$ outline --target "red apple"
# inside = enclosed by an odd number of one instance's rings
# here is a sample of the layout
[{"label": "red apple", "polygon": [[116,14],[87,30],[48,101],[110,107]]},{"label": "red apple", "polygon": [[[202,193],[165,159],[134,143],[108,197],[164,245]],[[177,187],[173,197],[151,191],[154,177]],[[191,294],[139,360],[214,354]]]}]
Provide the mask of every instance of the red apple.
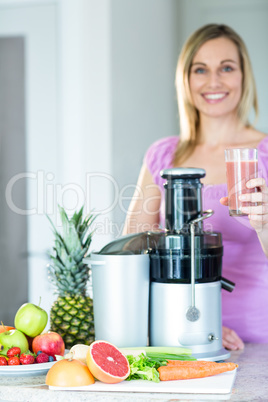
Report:
[{"label": "red apple", "polygon": [[60,334],[57,333],[52,331],[47,332],[39,335],[34,338],[32,344],[32,349],[35,354],[39,351],[41,351],[55,358],[55,355],[59,355],[63,356],[65,351],[65,345],[63,340]]}]

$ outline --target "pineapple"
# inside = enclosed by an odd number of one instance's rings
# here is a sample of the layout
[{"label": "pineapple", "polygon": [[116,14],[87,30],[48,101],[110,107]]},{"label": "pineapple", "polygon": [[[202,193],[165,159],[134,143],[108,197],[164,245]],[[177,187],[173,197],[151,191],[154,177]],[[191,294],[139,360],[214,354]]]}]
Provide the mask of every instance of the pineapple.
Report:
[{"label": "pineapple", "polygon": [[89,267],[83,263],[83,258],[87,254],[92,238],[93,232],[88,230],[94,219],[94,215],[90,215],[83,220],[83,207],[69,219],[64,209],[59,206],[60,215],[62,224],[62,234],[59,233],[50,219],[54,231],[55,239],[54,251],[56,255],[50,255],[51,263],[48,268],[49,272],[49,279],[56,288],[56,292],[58,296],[57,300],[53,303],[50,313],[50,329],[60,334],[65,342],[65,346],[68,350],[74,345],[80,343],[89,345],[94,339],[94,330],[93,301],[87,294],[87,285],[89,280],[90,272]]}]

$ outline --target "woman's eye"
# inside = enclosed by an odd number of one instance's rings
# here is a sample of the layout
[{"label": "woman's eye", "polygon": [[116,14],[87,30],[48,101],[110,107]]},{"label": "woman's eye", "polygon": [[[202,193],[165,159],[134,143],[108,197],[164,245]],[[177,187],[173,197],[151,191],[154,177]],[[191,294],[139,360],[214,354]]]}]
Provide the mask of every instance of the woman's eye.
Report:
[{"label": "woman's eye", "polygon": [[195,69],[194,72],[198,74],[204,74],[206,72],[205,68],[199,67]]},{"label": "woman's eye", "polygon": [[222,69],[223,72],[229,72],[233,71],[233,68],[230,66],[224,66]]}]

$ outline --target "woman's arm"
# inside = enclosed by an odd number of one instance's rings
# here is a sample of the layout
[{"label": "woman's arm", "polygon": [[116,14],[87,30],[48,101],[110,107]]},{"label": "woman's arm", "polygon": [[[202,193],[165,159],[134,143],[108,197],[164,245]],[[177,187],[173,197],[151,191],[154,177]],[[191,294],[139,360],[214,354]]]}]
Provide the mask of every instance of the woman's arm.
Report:
[{"label": "woman's arm", "polygon": [[161,194],[158,185],[155,184],[151,175],[146,165],[143,165],[139,176],[135,191],[128,210],[122,235],[133,233],[137,233],[152,230],[154,231],[159,229],[159,212],[161,200]]}]

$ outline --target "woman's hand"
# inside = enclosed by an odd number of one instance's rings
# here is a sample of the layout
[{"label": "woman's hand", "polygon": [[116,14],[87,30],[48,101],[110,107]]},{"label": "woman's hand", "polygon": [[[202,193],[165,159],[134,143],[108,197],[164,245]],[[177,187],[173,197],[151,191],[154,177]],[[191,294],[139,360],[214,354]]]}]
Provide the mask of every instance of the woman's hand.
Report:
[{"label": "woman's hand", "polygon": [[[262,230],[266,226],[268,230],[268,188],[266,184],[265,179],[262,178],[250,179],[246,184],[247,188],[251,189],[254,188],[258,188],[257,192],[250,193],[246,193],[239,196],[240,201],[244,203],[248,202],[255,203],[259,204],[256,206],[243,206],[243,204],[241,209],[243,213],[248,214],[249,219],[250,223],[254,229],[258,232]],[[219,200],[222,205],[228,206],[228,197],[223,197]]]},{"label": "woman's hand", "polygon": [[258,232],[262,231],[264,227],[268,229],[268,189],[265,181],[262,177],[249,180],[246,184],[247,188],[251,189],[256,187],[258,190],[257,192],[244,194],[240,195],[239,199],[243,202],[259,203],[257,206],[242,206],[242,212],[248,214],[249,220],[252,227]]},{"label": "woman's hand", "polygon": [[239,337],[235,331],[228,328],[224,326],[222,326],[222,343],[224,348],[231,350],[239,350],[244,348],[244,344],[240,337]]},{"label": "woman's hand", "polygon": [[[246,184],[247,188],[251,189],[256,187],[259,191],[251,193],[246,193],[239,196],[242,203],[250,202],[259,204],[256,206],[250,206],[242,205],[241,211],[248,215],[249,221],[251,225],[256,231],[258,235],[261,245],[266,256],[268,257],[268,188],[264,178],[257,178],[249,180]],[[228,197],[222,197],[220,201],[222,205],[228,206]]]},{"label": "woman's hand", "polygon": [[228,197],[223,197],[220,199],[220,203],[225,206],[228,206]]}]

